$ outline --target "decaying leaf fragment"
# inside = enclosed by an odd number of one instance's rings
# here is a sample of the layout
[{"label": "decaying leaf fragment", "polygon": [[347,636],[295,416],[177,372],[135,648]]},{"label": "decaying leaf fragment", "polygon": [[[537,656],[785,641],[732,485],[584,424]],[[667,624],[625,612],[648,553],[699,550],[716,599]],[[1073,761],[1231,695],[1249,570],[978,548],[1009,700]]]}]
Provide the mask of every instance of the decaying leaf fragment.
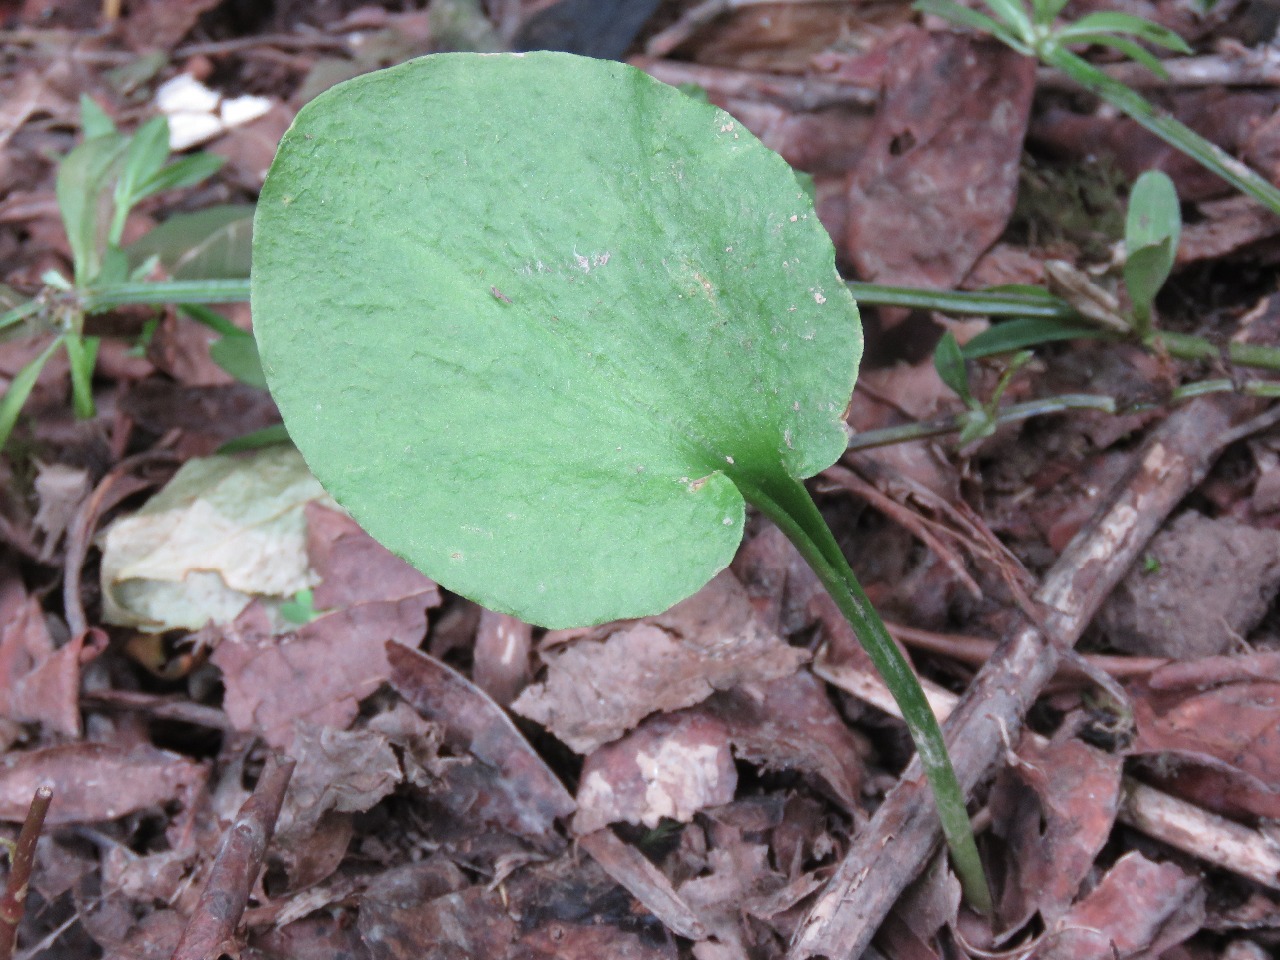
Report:
[{"label": "decaying leaf fragment", "polygon": [[789,646],[756,619],[744,589],[731,573],[721,573],[700,592],[661,615],[585,638],[567,647],[543,654],[548,663],[547,679],[526,689],[511,707],[518,713],[543,724],[575,751],[585,754],[625,733],[650,713],[673,711],[701,702],[715,692],[745,681],[763,681],[789,675],[809,657],[806,652]]}]

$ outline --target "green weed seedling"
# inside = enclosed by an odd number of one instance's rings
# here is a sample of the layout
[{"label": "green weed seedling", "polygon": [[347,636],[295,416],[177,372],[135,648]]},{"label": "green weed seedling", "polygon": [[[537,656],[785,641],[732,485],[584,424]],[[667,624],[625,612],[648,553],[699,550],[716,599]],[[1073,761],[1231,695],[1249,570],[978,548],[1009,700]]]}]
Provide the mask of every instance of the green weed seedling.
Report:
[{"label": "green weed seedling", "polygon": [[959,787],[940,731],[908,663],[893,643],[802,482],[839,459],[848,444],[844,419],[863,345],[857,307],[835,268],[833,246],[791,169],[730,116],[626,65],[556,53],[439,54],[336,85],[302,109],[282,142],[264,187],[254,225],[252,303],[263,367],[290,434],[321,483],[374,537],[451,590],[535,624],[560,628],[656,614],[691,594],[729,563],[740,541],[748,502],[783,529],[829,590],[897,698],[928,775],[956,869],[973,904],[988,910],[990,899]]},{"label": "green weed seedling", "polygon": [[1022,0],[983,0],[991,15],[967,8],[954,0],[915,0],[915,9],[991,35],[1024,55],[1033,56],[1074,80],[1077,84],[1121,110],[1126,115],[1233,186],[1264,204],[1274,213],[1280,214],[1280,190],[1247,166],[1129,88],[1070,50],[1069,46],[1107,46],[1122,52],[1163,78],[1167,73],[1160,60],[1142,46],[1142,42],[1187,55],[1192,51],[1174,31],[1134,15],[1116,11],[1094,12],[1069,25],[1056,23],[1068,0],[1030,0],[1029,8]]},{"label": "green weed seedling", "polygon": [[74,262],[71,279],[51,270],[42,278],[46,287],[37,297],[15,304],[0,315],[0,330],[11,333],[51,332],[55,335],[46,348],[14,377],[0,402],[0,448],[6,442],[42,368],[60,347],[68,353],[74,410],[79,417],[93,416],[92,378],[99,340],[85,333],[85,318],[98,310],[134,303],[190,302],[193,317],[217,329],[223,339],[214,345],[215,359],[223,358],[234,375],[260,383],[253,338],[212,311],[200,311],[198,304],[237,299],[234,281],[225,289],[216,282],[144,283],[156,262],[156,256],[139,257],[121,245],[128,214],[138,203],[160,192],[197,184],[218,170],[223,160],[211,154],[199,153],[169,161],[168,123],[162,116],[148,120],[131,137],[118,131],[110,118],[89,97],[81,97],[83,140],[60,161],[56,181],[56,197]]}]

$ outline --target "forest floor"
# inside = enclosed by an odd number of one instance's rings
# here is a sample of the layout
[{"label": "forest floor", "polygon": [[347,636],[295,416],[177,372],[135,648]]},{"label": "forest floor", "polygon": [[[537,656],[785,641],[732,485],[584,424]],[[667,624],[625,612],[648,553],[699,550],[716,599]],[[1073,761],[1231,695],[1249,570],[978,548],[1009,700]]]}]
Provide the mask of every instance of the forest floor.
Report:
[{"label": "forest floor", "polygon": [[[932,355],[944,331],[965,344],[995,320],[862,303],[868,350],[848,416],[854,444],[809,485],[868,592],[916,666],[940,715],[961,703],[952,743],[997,905],[989,918],[968,908],[942,854],[906,730],[850,629],[784,536],[754,517],[733,566],[665,615],[580,630],[542,631],[448,592],[382,548],[325,497],[287,444],[227,455],[222,445],[280,423],[270,395],[256,383],[248,303],[220,304],[221,333],[171,305],[125,307],[90,315],[84,333],[98,337],[92,416],[76,416],[68,354],[54,353],[39,373],[0,462],[0,834],[16,840],[38,786],[53,788],[25,895],[0,902],[0,958],[8,908],[25,902],[12,955],[24,958],[414,958],[750,958],[875,956],[1255,960],[1280,950],[1280,436],[1266,402],[1233,388],[1194,398],[1186,384],[1264,382],[1276,373],[1233,366],[1230,343],[1280,344],[1280,221],[1138,126],[1029,59],[893,2],[706,3],[509,0],[489,4],[274,0],[0,0],[0,310],[21,305],[73,271],[55,187],[60,161],[81,139],[83,96],[126,134],[163,112],[176,150],[224,158],[212,177],[141,201],[123,226],[131,266],[155,254],[150,279],[246,279],[252,209],[279,140],[301,105],[336,81],[445,49],[555,48],[630,61],[670,84],[692,83],[813,180],[816,204],[846,279],[944,291],[1037,285],[1071,301],[1118,294],[1127,194],[1143,170],[1163,169],[1176,186],[1184,220],[1172,276],[1155,302],[1159,325],[1215,345],[1195,362],[1112,338],[1046,342],[1007,380],[1004,404],[1082,395],[1112,399],[1117,412],[1058,406],[961,443],[955,432],[867,448],[858,437],[963,413],[964,401],[940,378]],[[1119,9],[1169,26],[1193,47],[1164,80],[1113,62],[1108,69],[1275,183],[1280,183],[1280,90],[1275,3],[1258,0],[1079,0],[1064,15]],[[54,339],[45,311],[5,332],[0,377],[9,385]],[[989,398],[1009,364],[998,355],[967,364],[974,395]]]}]

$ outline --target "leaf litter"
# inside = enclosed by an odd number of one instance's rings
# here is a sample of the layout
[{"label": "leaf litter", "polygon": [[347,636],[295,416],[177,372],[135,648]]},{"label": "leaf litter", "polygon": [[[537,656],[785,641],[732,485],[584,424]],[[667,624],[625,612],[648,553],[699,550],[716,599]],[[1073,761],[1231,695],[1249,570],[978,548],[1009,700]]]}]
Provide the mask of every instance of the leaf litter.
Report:
[{"label": "leaf litter", "polygon": [[[39,782],[56,788],[19,939],[33,957],[171,957],[225,833],[273,750],[299,761],[264,872],[237,936],[242,957],[783,957],[815,898],[908,760],[902,728],[811,662],[871,676],[802,565],[774,530],[752,526],[732,570],[668,615],[548,635],[447,595],[313,497],[293,503],[292,532],[260,534],[266,554],[235,548],[223,564],[206,541],[124,580],[171,584],[214,576],[241,596],[178,622],[148,607],[135,623],[111,624],[103,600],[120,595],[120,567],[93,549],[78,581],[89,624],[70,631],[59,596],[66,555],[99,481],[126,456],[158,447],[187,463],[279,418],[264,392],[227,381],[202,330],[168,309],[95,318],[148,343],[103,339],[98,419],[77,425],[66,411],[67,365],[49,363],[5,463],[0,532],[13,548],[0,575],[0,817],[13,837]],[[1087,641],[1176,660],[1124,684],[1125,704],[1073,680],[1041,698],[1033,724],[1045,738],[1012,741],[1004,770],[974,806],[990,823],[983,850],[1001,895],[994,925],[960,909],[954,880],[938,862],[900,902],[876,940],[885,956],[944,956],[1021,946],[1030,957],[1257,958],[1277,945],[1280,893],[1122,825],[1131,783],[1139,782],[1248,828],[1265,854],[1279,791],[1274,436],[1235,446],[1112,599]],[[818,207],[853,277],[950,286],[1040,279],[1046,258],[1099,269],[1062,231],[1008,230],[1024,143],[1041,164],[1106,144],[1119,171],[1161,166],[1173,175],[1189,216],[1167,320],[1252,327],[1271,343],[1277,298],[1253,279],[1275,265],[1275,224],[1106,112],[1064,96],[1009,55],[852,3],[735,5],[693,29],[693,3],[673,3],[639,33],[639,50],[675,23],[676,53],[646,63],[662,79],[691,81],[815,179]],[[0,78],[0,282],[29,295],[68,254],[55,220],[51,159],[71,147],[81,91],[121,120],[179,74],[225,94],[269,99],[271,110],[210,144],[230,162],[213,185],[144,206],[126,232],[215,204],[251,204],[276,141],[299,104],[337,77],[437,47],[446,16],[476,17],[477,5],[433,3],[428,16],[345,4],[310,12],[287,6],[239,24],[215,3],[127,4],[119,33],[96,33],[101,4],[23,5],[4,25],[63,32],[19,35]],[[877,602],[924,631],[1001,636],[1017,605],[994,554],[937,503],[968,507],[1037,576],[1124,478],[1156,413],[1109,419],[1083,413],[1005,431],[964,452],[920,441],[883,450],[874,499],[833,483],[821,500]],[[952,411],[926,357],[939,321],[883,311],[870,370],[849,414],[856,431]],[[1050,355],[1012,395],[1093,390],[1157,398],[1186,371],[1136,353],[1077,344]],[[1163,102],[1267,173],[1275,168],[1275,97],[1230,84],[1202,94],[1171,89]],[[1261,42],[1237,3],[1198,19],[1163,1],[1153,13],[1202,45]],[[559,4],[536,0],[450,35],[505,37]],[[968,662],[920,647],[913,655],[927,677],[957,691],[972,675]],[[32,336],[0,342],[0,368],[7,383],[44,343]],[[144,44],[168,55],[131,80],[106,65],[137,60]],[[108,524],[150,516],[134,494],[105,508]],[[990,100],[1010,101],[1010,124],[990,124]],[[251,512],[267,505],[253,489],[229,496]],[[982,94],[960,97],[959,61]],[[941,500],[923,501],[895,473]]]}]

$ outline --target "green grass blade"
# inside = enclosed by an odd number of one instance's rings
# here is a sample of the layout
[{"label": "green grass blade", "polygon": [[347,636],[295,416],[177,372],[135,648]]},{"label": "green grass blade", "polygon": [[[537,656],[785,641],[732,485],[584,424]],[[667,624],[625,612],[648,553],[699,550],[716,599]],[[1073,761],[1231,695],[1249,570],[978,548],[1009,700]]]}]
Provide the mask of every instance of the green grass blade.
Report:
[{"label": "green grass blade", "polygon": [[1129,34],[1148,42],[1184,54],[1191,54],[1192,50],[1178,34],[1165,27],[1134,15],[1113,11],[1104,11],[1087,15],[1055,32],[1054,37],[1060,42],[1079,42],[1077,37],[1105,33]]},{"label": "green grass blade", "polygon": [[1107,33],[1098,33],[1094,34],[1082,34],[1071,38],[1070,42],[1074,44],[1093,44],[1110,47],[1124,54],[1140,64],[1162,79],[1168,79],[1168,73],[1162,62],[1139,44],[1131,39]]},{"label": "green grass blade", "polygon": [[34,359],[19,371],[10,383],[9,387],[0,401],[0,449],[6,444],[16,423],[17,417],[33,389],[41,371],[56,349],[63,341],[63,337],[57,337]]},{"label": "green grass blade", "polygon": [[16,325],[39,312],[42,308],[42,304],[37,300],[32,299],[20,304],[0,314],[0,331]]},{"label": "green grass blade", "polygon": [[911,309],[932,310],[955,315],[1055,319],[1062,320],[1079,319],[1076,311],[1064,301],[1043,291],[1036,294],[1001,291],[940,291],[847,281],[846,284],[858,302],[863,305],[904,307]]},{"label": "green grass blade", "polygon": [[276,424],[235,438],[221,445],[216,452],[220,454],[238,453],[291,442],[284,424]]},{"label": "green grass blade", "polygon": [[1060,70],[1083,87],[1121,110],[1146,129],[1194,159],[1233,186],[1257,200],[1274,213],[1280,214],[1280,191],[1248,166],[1205,139],[1168,114],[1159,110],[1139,94],[1071,52],[1060,47],[1044,53],[1044,62]]},{"label": "green grass blade", "polygon": [[1023,318],[1010,320],[997,324],[970,339],[961,350],[964,358],[972,360],[1034,347],[1052,342],[1077,339],[1109,339],[1110,335],[1096,326],[1075,322],[1065,322],[1057,319]]},{"label": "green grass blade", "polygon": [[94,416],[95,408],[92,390],[92,376],[95,368],[97,352],[100,340],[96,337],[84,337],[77,335],[68,335],[64,340],[68,355],[74,412],[79,419],[87,419]]},{"label": "green grass blade", "polygon": [[951,0],[916,0],[912,7],[920,12],[937,16],[962,26],[966,26],[979,32],[993,35],[1009,46],[1027,56],[1033,52],[1013,30],[984,13],[963,6]]},{"label": "green grass blade", "polygon": [[82,308],[88,313],[126,305],[159,305],[171,303],[196,304],[210,304],[248,301],[250,288],[248,279],[173,281],[124,283],[86,290],[82,295]]}]

